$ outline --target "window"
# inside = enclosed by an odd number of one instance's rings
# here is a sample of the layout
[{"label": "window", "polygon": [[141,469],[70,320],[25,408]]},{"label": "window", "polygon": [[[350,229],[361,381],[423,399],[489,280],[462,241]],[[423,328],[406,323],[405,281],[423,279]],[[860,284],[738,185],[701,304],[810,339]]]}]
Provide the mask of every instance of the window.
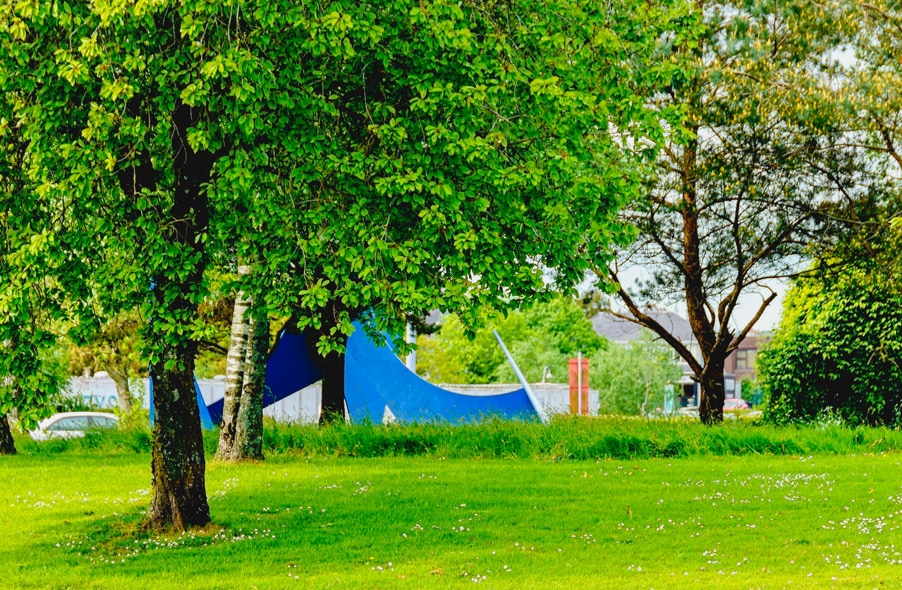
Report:
[{"label": "window", "polygon": [[748,349],[750,350],[737,350],[736,369],[755,369],[755,362],[756,350]]}]

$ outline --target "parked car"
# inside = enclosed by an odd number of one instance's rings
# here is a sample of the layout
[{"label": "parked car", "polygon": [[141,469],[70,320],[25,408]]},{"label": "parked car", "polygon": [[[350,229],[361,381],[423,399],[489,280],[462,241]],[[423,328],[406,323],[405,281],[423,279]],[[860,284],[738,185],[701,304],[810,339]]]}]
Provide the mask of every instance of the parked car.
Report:
[{"label": "parked car", "polygon": [[724,409],[725,411],[750,409],[749,404],[744,400],[740,398],[729,398],[724,401]]},{"label": "parked car", "polygon": [[678,409],[675,413],[677,416],[681,416],[695,418],[699,418],[699,407],[694,405],[690,405]]},{"label": "parked car", "polygon": [[66,412],[56,414],[40,422],[37,428],[29,433],[33,440],[40,441],[55,438],[70,438],[83,437],[86,430],[117,428],[119,421],[118,417],[110,413],[94,412]]}]

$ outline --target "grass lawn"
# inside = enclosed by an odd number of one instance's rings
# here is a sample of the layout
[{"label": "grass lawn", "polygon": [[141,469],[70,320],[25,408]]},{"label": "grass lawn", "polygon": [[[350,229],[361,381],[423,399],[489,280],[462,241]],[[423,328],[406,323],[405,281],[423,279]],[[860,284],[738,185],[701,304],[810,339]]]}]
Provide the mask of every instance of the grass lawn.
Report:
[{"label": "grass lawn", "polygon": [[259,464],[208,466],[208,490],[215,527],[181,536],[144,535],[137,527],[149,499],[149,455],[88,453],[25,454],[0,459],[0,586],[14,588],[431,588],[479,586],[493,588],[902,588],[902,454],[796,457],[770,455],[637,460],[553,461],[530,459],[444,459],[440,457],[314,458],[283,454]]}]

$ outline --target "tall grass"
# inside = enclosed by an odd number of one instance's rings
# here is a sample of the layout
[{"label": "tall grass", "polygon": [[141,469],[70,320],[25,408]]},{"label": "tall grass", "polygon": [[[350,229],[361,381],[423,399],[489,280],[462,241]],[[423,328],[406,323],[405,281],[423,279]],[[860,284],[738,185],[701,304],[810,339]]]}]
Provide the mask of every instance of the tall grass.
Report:
[{"label": "tall grass", "polygon": [[649,421],[632,419],[556,417],[549,425],[514,421],[488,420],[478,424],[460,425],[441,423],[386,425],[368,423],[352,425],[344,424],[323,427],[270,423],[264,433],[265,450],[269,453],[297,453],[312,457],[438,456],[452,458],[533,458],[559,460],[627,459],[634,458],[670,458],[700,456],[844,454],[902,450],[902,432],[890,429],[800,426],[780,427],[737,420],[715,427],[706,427],[691,421]]},{"label": "tall grass", "polygon": [[[551,460],[578,460],[760,455],[792,455],[878,453],[902,450],[902,431],[881,428],[830,426],[775,426],[740,420],[727,422],[719,426],[707,427],[693,421],[648,421],[639,419],[556,417],[549,425],[491,419],[475,424],[458,425],[438,423],[381,425],[372,423],[352,424],[338,423],[325,427],[267,422],[264,432],[264,449],[268,455],[293,454],[309,457],[371,457],[424,456],[455,458],[517,458]],[[83,438],[35,442],[26,437],[16,437],[20,452],[30,454],[54,454],[68,452],[143,453],[151,451],[151,434],[147,428],[132,428],[127,430],[90,432]],[[214,430],[203,433],[207,454],[215,452],[219,433]]]}]

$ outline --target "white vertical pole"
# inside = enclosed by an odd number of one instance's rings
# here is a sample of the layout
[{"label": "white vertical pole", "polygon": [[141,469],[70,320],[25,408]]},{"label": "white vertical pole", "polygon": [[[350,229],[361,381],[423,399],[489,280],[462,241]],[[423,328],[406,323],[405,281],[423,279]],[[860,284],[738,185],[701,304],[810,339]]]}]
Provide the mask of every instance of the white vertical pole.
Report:
[{"label": "white vertical pole", "polygon": [[578,400],[577,409],[577,415],[581,415],[582,411],[582,360],[581,351],[579,351],[577,359],[578,361],[578,368],[577,379],[578,389],[577,402]]}]

